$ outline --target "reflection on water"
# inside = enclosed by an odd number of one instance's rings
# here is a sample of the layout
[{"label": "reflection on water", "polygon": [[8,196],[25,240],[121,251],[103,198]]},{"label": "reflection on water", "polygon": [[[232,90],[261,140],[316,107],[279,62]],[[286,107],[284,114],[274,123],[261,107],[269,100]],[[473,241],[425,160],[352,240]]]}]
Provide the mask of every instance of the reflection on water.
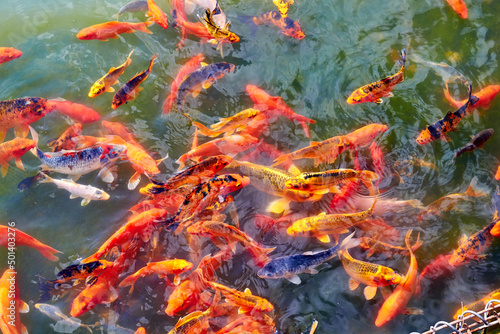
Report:
[{"label": "reflection on water", "polygon": [[[79,40],[74,36],[82,28],[111,19],[126,2],[9,0],[0,3],[2,26],[0,46],[11,46],[23,51],[22,57],[0,66],[0,99],[4,100],[27,96],[58,97],[84,104],[98,111],[105,120],[122,122],[157,159],[169,156],[159,167],[168,176],[177,169],[176,159],[190,149],[194,130],[186,118],[176,113],[161,118],[162,105],[180,66],[197,53],[203,53],[208,63],[226,61],[236,65],[237,69],[194,98],[186,98],[186,111],[203,124],[210,124],[253,105],[245,90],[247,84],[257,85],[273,96],[280,96],[295,112],[318,121],[311,128],[311,140],[318,141],[345,134],[370,123],[388,124],[389,130],[376,139],[384,154],[385,170],[383,184],[387,198],[422,201],[424,206],[445,195],[464,192],[474,176],[482,187],[491,190],[495,188],[494,174],[498,165],[500,139],[494,134],[482,149],[464,154],[449,164],[454,152],[485,127],[500,131],[496,100],[488,110],[479,109],[461,121],[459,131],[450,133],[451,142],[438,140],[423,146],[416,145],[415,138],[425,127],[443,117],[451,108],[443,96],[444,81],[432,70],[408,59],[405,80],[393,90],[395,96],[379,104],[348,105],[345,100],[354,89],[396,72],[399,51],[403,48],[433,62],[447,62],[471,80],[473,91],[498,82],[499,4],[488,0],[469,2],[469,18],[463,21],[442,1],[328,1],[324,0],[296,1],[290,8],[290,17],[299,21],[307,36],[301,41],[282,36],[274,25],[253,27],[244,19],[274,8],[271,1],[220,1],[221,6],[231,22],[231,29],[242,38],[238,44],[224,46],[224,59],[215,47],[190,35],[181,51],[176,48],[181,35],[175,27],[164,30],[156,25],[150,27],[154,34],[126,34],[108,42]],[[373,325],[383,299],[379,293],[372,301],[365,301],[361,288],[350,292],[348,285],[349,277],[336,257],[320,266],[318,275],[301,274],[302,284],[295,285],[286,280],[264,280],[258,277],[252,257],[239,245],[235,256],[216,271],[219,281],[242,291],[248,287],[253,293],[269,299],[275,306],[273,317],[280,333],[306,333],[315,319],[319,321],[318,333],[403,333],[426,330],[438,320],[450,320],[462,301],[468,303],[498,288],[500,245],[495,239],[484,259],[459,267],[451,276],[425,281],[421,296],[411,298],[409,306],[423,309],[425,315],[401,315],[380,330]],[[129,218],[128,209],[144,198],[138,192],[127,190],[127,181],[135,171],[126,163],[119,164],[118,181],[110,185],[104,183],[93,173],[83,176],[79,182],[100,187],[112,195],[108,201],[91,203],[83,208],[63,190],[45,185],[21,193],[15,188],[21,180],[36,173],[39,162],[32,154],[22,156],[26,173],[11,165],[7,176],[0,181],[0,222],[15,221],[18,228],[62,251],[59,263],[51,263],[31,249],[21,248],[17,251],[18,275],[21,297],[33,306],[38,296],[35,274],[51,279],[63,265],[91,254]],[[423,245],[415,252],[420,271],[439,254],[448,254],[457,247],[461,234],[472,235],[492,220],[490,196],[469,201],[467,205],[418,222],[416,213],[388,213],[382,216],[387,224],[396,227],[400,235],[400,246],[407,229],[419,230]],[[162,333],[171,329],[178,319],[166,316],[163,311],[172,288],[155,275],[140,280],[131,296],[124,289],[120,299],[109,306],[102,305],[80,317],[84,324],[102,323],[92,328],[95,333],[132,333],[140,325],[146,326],[148,333]],[[271,256],[290,255],[326,247],[315,239],[288,237],[284,228],[261,232],[254,224],[254,214],[268,214],[265,209],[275,197],[248,186],[235,194],[240,227],[257,241],[276,249]],[[159,54],[159,59],[138,98],[115,110],[111,110],[112,93],[93,99],[86,97],[90,86],[113,66],[120,65],[131,50],[135,49],[131,64],[119,84],[146,68],[152,54]],[[310,144],[300,126],[284,118],[272,123],[261,138],[284,152],[296,150]],[[152,260],[157,261],[167,256],[189,258],[190,246],[183,237],[173,237],[163,230]],[[41,136],[40,147],[47,152],[46,142],[64,131],[71,120],[55,111],[33,124]],[[21,315],[22,321],[32,333],[52,333],[54,322],[33,308],[29,313]],[[370,260],[406,273],[410,259],[400,256],[391,259],[375,254]],[[353,157],[344,152],[333,165],[320,165],[319,169],[353,167]],[[330,204],[327,200],[315,206],[309,202],[295,208],[316,215]],[[364,169],[373,167],[368,147],[358,153]],[[456,98],[465,99],[466,88],[451,83],[450,92]],[[218,251],[211,242],[203,241],[199,257]],[[99,136],[100,124],[85,124],[83,133]],[[72,298],[65,297],[55,303],[68,315]],[[136,22],[144,19],[143,13],[125,13],[121,19]],[[136,269],[148,262],[150,254],[146,248],[139,255]],[[304,171],[317,170],[309,161],[297,160],[297,166]],[[170,2],[157,1],[168,14],[171,23]],[[355,251],[354,256],[363,258],[363,252]],[[200,135],[200,143],[209,141]],[[7,139],[14,138],[10,129]],[[144,176],[140,186],[147,184]]]}]

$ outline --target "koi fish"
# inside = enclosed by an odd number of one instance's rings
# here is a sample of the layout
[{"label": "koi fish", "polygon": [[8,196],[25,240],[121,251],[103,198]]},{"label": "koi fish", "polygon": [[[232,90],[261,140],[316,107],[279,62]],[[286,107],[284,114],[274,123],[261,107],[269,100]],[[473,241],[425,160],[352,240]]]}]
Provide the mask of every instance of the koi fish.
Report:
[{"label": "koi fish", "polygon": [[99,120],[101,116],[98,112],[81,104],[75,103],[59,98],[60,99],[56,99],[48,100],[54,107],[54,109],[78,122],[85,123],[85,124],[95,122]]},{"label": "koi fish", "polygon": [[131,56],[134,50],[132,50],[124,63],[116,68],[115,67],[111,67],[107,74],[102,77],[96,81],[90,89],[88,96],[92,98],[96,97],[104,92],[115,92],[114,88],[110,87],[118,83],[118,78],[122,75],[126,68],[130,65],[131,61]]},{"label": "koi fish", "polygon": [[453,164],[455,159],[459,156],[466,152],[471,152],[478,148],[482,148],[487,140],[491,137],[494,132],[494,130],[490,128],[491,129],[487,129],[483,130],[477,134],[464,146],[455,152],[450,164]]},{"label": "koi fish", "polygon": [[0,225],[0,245],[7,248],[9,239],[15,238],[16,247],[19,246],[27,246],[35,249],[39,251],[43,256],[52,261],[57,261],[58,257],[54,254],[61,252],[43,243],[29,235],[19,230],[9,226]]},{"label": "koi fish", "polygon": [[16,49],[11,47],[0,47],[0,64],[19,58],[22,55],[22,51]]},{"label": "koi fish", "polygon": [[428,67],[434,70],[438,75],[442,77],[442,78],[445,83],[446,87],[448,87],[448,83],[454,83],[468,85],[468,79],[454,68],[442,62],[438,63],[430,61],[426,61],[416,54],[412,54],[411,59],[416,62]]},{"label": "koi fish", "polygon": [[280,28],[280,33],[287,36],[301,40],[301,39],[305,38],[305,34],[302,29],[299,21],[295,21],[287,16],[282,16],[279,11],[272,10],[263,13],[260,15],[252,18],[253,23],[257,25],[266,24],[272,24],[279,28]]},{"label": "koi fish", "polygon": [[296,113],[284,102],[283,98],[275,96],[271,96],[261,89],[256,86],[252,85],[247,85],[246,88],[247,93],[255,104],[255,109],[257,109],[273,118],[278,116],[282,116],[287,117],[290,121],[296,120],[302,127],[307,138],[310,138],[310,132],[309,128],[307,124],[313,124],[317,122],[304,116],[303,116]]},{"label": "koi fish", "polygon": [[175,275],[174,281],[174,285],[178,285],[180,282],[180,277],[179,275],[192,269],[193,265],[191,262],[181,259],[173,259],[157,262],[151,262],[137,271],[133,275],[128,276],[120,282],[119,287],[124,287],[132,285],[130,292],[131,293],[133,289],[134,284],[138,279],[149,275],[156,274],[161,278],[166,277],[167,274],[171,274]]},{"label": "koi fish", "polygon": [[202,88],[207,89],[217,80],[234,71],[236,65],[224,62],[219,62],[207,65],[191,72],[179,85],[176,103],[178,107],[184,106],[184,102],[187,95],[192,94],[194,98],[200,93]]},{"label": "koi fish", "polygon": [[148,69],[141,72],[137,74],[132,78],[117,91],[113,98],[112,104],[112,108],[115,109],[130,100],[134,100],[138,95],[138,94],[143,88],[138,86],[144,81],[145,81],[151,72],[154,62],[159,56],[156,54],[152,56]]},{"label": "koi fish", "polygon": [[145,16],[151,16],[154,22],[161,26],[164,30],[168,28],[168,20],[166,15],[156,3],[152,0],[147,0],[148,8],[148,12]]},{"label": "koi fish", "polygon": [[347,148],[356,150],[359,148],[367,145],[371,142],[381,134],[387,131],[388,126],[384,124],[373,123],[362,127],[354,131],[343,136],[343,140],[351,145]]},{"label": "koi fish", "polygon": [[462,19],[467,19],[468,15],[467,8],[465,2],[462,0],[447,0],[447,2],[457,14],[459,14]]},{"label": "koi fish", "polygon": [[27,137],[29,130],[29,124],[34,122],[44,116],[49,112],[53,111],[55,106],[44,98],[29,97],[27,98],[22,98],[10,100],[0,101],[0,143],[4,140],[7,130],[14,127],[15,136],[23,138]]},{"label": "koi fish", "polygon": [[128,12],[132,13],[133,12],[147,11],[148,9],[148,5],[147,1],[137,0],[139,1],[133,1],[128,3],[121,8],[117,14],[117,18],[118,17],[124,13]]},{"label": "koi fish", "polygon": [[409,243],[409,238],[411,234],[412,230],[408,230],[405,241],[410,254],[410,266],[404,278],[396,287],[389,297],[383,303],[378,313],[375,323],[376,327],[381,327],[395,317],[400,313],[409,312],[416,314],[422,314],[422,310],[412,310],[405,308],[416,289],[417,281],[417,271],[418,269],[417,262]]},{"label": "koi fish", "polygon": [[[480,108],[488,109],[492,100],[493,100],[500,91],[500,85],[491,85],[481,89],[479,92],[472,94],[479,99],[470,103],[467,111],[467,115],[471,110],[482,107]],[[459,108],[465,104],[469,100],[465,100],[459,101],[455,100],[451,97],[448,89],[444,89],[444,97],[448,100],[450,104],[456,108]]]},{"label": "koi fish", "polygon": [[280,14],[281,14],[282,17],[287,17],[289,8],[294,2],[294,0],[273,0],[273,4],[277,6]]},{"label": "koi fish", "polygon": [[145,328],[143,327],[139,327],[134,334],[147,334]]},{"label": "koi fish", "polygon": [[395,284],[399,284],[404,278],[403,276],[391,268],[376,264],[355,259],[351,256],[347,250],[343,250],[338,253],[345,270],[350,277],[349,282],[349,288],[351,291],[356,289],[361,284],[366,285],[364,292],[365,300],[372,300],[376,294],[378,287],[384,287]]},{"label": "koi fish", "polygon": [[385,173],[385,167],[384,154],[381,148],[377,145],[375,141],[373,141],[370,145],[370,147],[369,147],[372,160],[373,167],[375,174],[379,175],[380,177],[374,185],[378,186],[382,180],[382,177]]},{"label": "koi fish", "polygon": [[190,59],[180,68],[178,73],[175,78],[171,86],[170,93],[167,97],[164,103],[163,108],[163,114],[170,113],[174,102],[177,98],[178,90],[179,86],[188,75],[202,66],[202,62],[204,59],[204,55],[200,53]]},{"label": "koi fish", "polygon": [[209,327],[208,319],[210,319],[214,310],[215,298],[214,296],[214,304],[204,311],[195,311],[179,319],[173,329],[168,332],[168,334],[179,334],[198,333],[202,333],[202,330]]},{"label": "koi fish", "polygon": [[176,161],[179,165],[179,170],[183,169],[186,160],[196,157],[200,157],[218,155],[232,155],[246,150],[252,146],[257,144],[259,140],[252,136],[244,134],[240,135],[234,133],[233,135],[217,139],[207,142],[184,154]]},{"label": "koi fish", "polygon": [[226,26],[226,16],[224,12],[220,8],[218,0],[185,0],[186,13],[191,14],[194,10],[196,5],[210,12],[213,20],[217,26],[222,27]]},{"label": "koi fish", "polygon": [[8,171],[9,163],[10,160],[15,159],[16,167],[24,171],[24,166],[22,162],[21,157],[36,146],[36,142],[33,140],[25,138],[16,138],[6,142],[0,143],[0,162],[2,177],[5,177]]},{"label": "koi fish", "polygon": [[70,198],[71,199],[80,197],[84,199],[81,202],[81,206],[86,206],[92,200],[108,200],[111,196],[103,190],[87,185],[76,184],[73,180],[69,179],[53,179],[41,171],[39,174],[44,178],[39,183],[54,183],[58,188],[66,190],[71,193]]},{"label": "koi fish", "polygon": [[445,142],[450,140],[446,133],[456,129],[462,118],[468,115],[468,110],[470,106],[474,104],[479,100],[477,96],[472,96],[472,85],[469,85],[469,98],[466,103],[453,113],[449,110],[445,117],[432,124],[427,126],[419,135],[416,140],[417,144],[423,145],[428,143],[439,138],[443,139]]},{"label": "koi fish", "polygon": [[82,324],[80,319],[69,317],[62,312],[61,309],[53,305],[41,303],[38,303],[34,305],[40,312],[58,322],[54,325],[54,329],[56,332],[58,328],[64,328],[72,332],[77,329],[81,327],[85,328],[91,333],[93,333],[91,328],[87,325]]},{"label": "koi fish", "polygon": [[118,35],[124,33],[132,33],[138,30],[149,34],[153,34],[147,27],[154,23],[150,21],[136,23],[126,22],[111,21],[109,22],[103,23],[90,26],[81,30],[76,36],[79,40],[88,40],[97,39],[102,41],[106,41],[111,38],[112,39],[118,38]]},{"label": "koi fish", "polygon": [[453,272],[455,268],[449,264],[449,260],[452,254],[444,255],[439,255],[431,262],[424,268],[419,276],[419,278],[415,292],[416,295],[420,295],[421,291],[421,282],[423,278],[431,279],[434,280],[445,275],[449,275]]},{"label": "koi fish", "polygon": [[52,152],[58,152],[62,150],[73,150],[76,148],[76,144],[72,140],[72,138],[81,135],[82,127],[82,123],[76,123],[66,129],[60,137],[56,139],[49,141],[46,145],[52,148]]},{"label": "koi fish", "polygon": [[372,205],[368,210],[349,214],[327,214],[324,212],[316,216],[307,217],[294,222],[291,226],[287,228],[287,234],[291,236],[314,236],[319,240],[324,243],[330,242],[329,234],[333,234],[336,235],[346,233],[348,232],[348,228],[360,223],[372,215],[374,206],[376,202],[376,197]]},{"label": "koi fish", "polygon": [[19,298],[19,291],[17,283],[17,273],[12,269],[5,270],[0,279],[0,328],[2,333],[23,334],[27,334],[28,332],[25,326],[21,322],[19,313],[27,313],[29,310],[29,306]]},{"label": "koi fish", "polygon": [[276,258],[272,259],[261,268],[257,273],[258,276],[262,278],[285,278],[295,284],[300,284],[301,281],[298,275],[300,273],[307,272],[315,275],[318,271],[313,268],[320,264],[331,259],[336,256],[338,251],[355,247],[359,244],[359,240],[352,239],[354,232],[344,239],[341,244],[338,244],[331,248],[322,251],[312,252],[308,252],[301,254]]},{"label": "koi fish", "polygon": [[202,39],[202,41],[206,41],[212,38],[211,34],[209,32],[205,26],[200,22],[195,23],[188,21],[186,13],[184,7],[184,0],[173,0],[172,2],[173,6],[172,15],[175,21],[174,26],[180,27],[182,35],[181,40],[177,45],[179,50],[183,46],[187,33],[192,34]]},{"label": "koi fish", "polygon": [[203,18],[204,23],[207,29],[214,39],[208,41],[211,43],[219,45],[216,47],[221,50],[221,56],[223,56],[222,51],[222,43],[234,43],[239,42],[240,38],[234,33],[229,30],[229,26],[230,22],[223,26],[218,26],[213,20],[212,13],[207,9]]},{"label": "koi fish", "polygon": [[347,103],[352,105],[353,104],[372,102],[379,104],[383,102],[382,97],[392,97],[393,95],[392,91],[395,86],[396,85],[404,80],[405,65],[406,59],[406,53],[405,49],[401,49],[401,69],[395,74],[386,78],[369,84],[361,87],[354,91],[347,99]]},{"label": "koi fish", "polygon": [[488,294],[488,295],[478,300],[461,307],[461,308],[457,310],[455,314],[453,315],[453,319],[457,319],[459,315],[463,313],[464,311],[469,310],[477,312],[483,310],[490,300],[496,299],[500,299],[500,289],[496,289]]},{"label": "koi fish", "polygon": [[126,142],[131,144],[144,150],[144,149],[135,138],[133,134],[127,127],[122,124],[118,122],[110,122],[102,119],[101,124],[102,126],[105,130],[108,135],[115,135],[121,138]]},{"label": "koi fish", "polygon": [[[368,258],[376,252],[380,252],[385,254],[386,256],[390,257],[394,254],[398,254],[407,255],[409,254],[406,248],[392,245],[373,238],[367,237],[362,237],[358,239],[360,239],[359,246],[364,249],[368,251],[366,257]],[[412,247],[413,252],[417,250],[421,246],[423,242],[419,240],[419,235],[416,242]]]}]

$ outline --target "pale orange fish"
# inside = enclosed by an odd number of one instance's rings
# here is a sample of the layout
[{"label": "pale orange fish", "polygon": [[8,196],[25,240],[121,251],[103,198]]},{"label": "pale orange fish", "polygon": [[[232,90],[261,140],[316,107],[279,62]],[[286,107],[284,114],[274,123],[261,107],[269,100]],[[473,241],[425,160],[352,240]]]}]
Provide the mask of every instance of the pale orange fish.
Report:
[{"label": "pale orange fish", "polygon": [[459,14],[462,19],[467,19],[468,15],[466,4],[464,1],[465,0],[446,0],[447,2],[453,9],[457,14]]},{"label": "pale orange fish", "polygon": [[24,171],[24,166],[22,162],[21,157],[22,156],[36,146],[36,142],[33,140],[25,138],[16,138],[12,139],[12,140],[0,143],[0,162],[2,178],[6,176],[8,169],[10,160],[15,159],[16,166],[20,169]]},{"label": "pale orange fish", "polygon": [[81,30],[76,36],[79,39],[84,40],[88,40],[97,39],[102,41],[106,41],[111,38],[112,39],[118,38],[118,35],[124,33],[132,33],[138,30],[152,35],[152,32],[146,28],[154,23],[151,21],[135,23],[125,22],[111,21],[109,22],[103,23],[90,26]]},{"label": "pale orange fish", "polygon": [[168,28],[168,20],[166,15],[156,3],[152,0],[147,0],[148,8],[149,12],[148,10],[147,16],[151,16],[154,22],[161,26],[164,29]]},{"label": "pale orange fish", "polygon": [[0,246],[9,247],[9,239],[15,238],[15,242],[16,246],[27,246],[38,250],[43,256],[52,261],[57,261],[58,257],[54,254],[61,252],[43,243],[29,235],[13,227],[2,225],[0,225]]}]

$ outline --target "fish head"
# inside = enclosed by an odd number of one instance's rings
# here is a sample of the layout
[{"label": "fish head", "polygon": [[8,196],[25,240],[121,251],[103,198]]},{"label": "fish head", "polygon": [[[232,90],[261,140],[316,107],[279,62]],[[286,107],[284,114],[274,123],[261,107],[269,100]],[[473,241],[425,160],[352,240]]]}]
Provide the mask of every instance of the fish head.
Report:
[{"label": "fish head", "polygon": [[104,85],[100,84],[94,84],[90,89],[88,96],[92,98],[97,96],[103,93],[105,89]]},{"label": "fish head", "polygon": [[257,272],[257,275],[262,278],[278,278],[283,277],[286,273],[286,269],[285,271],[284,266],[275,261],[270,261],[261,269]]},{"label": "fish head", "polygon": [[421,145],[423,145],[429,143],[434,140],[434,139],[430,131],[428,126],[425,130],[421,131],[419,135],[416,140],[417,143]]},{"label": "fish head", "polygon": [[191,262],[181,259],[174,259],[172,263],[172,273],[176,274],[180,274],[188,271],[192,269],[193,268],[193,264]]},{"label": "fish head", "polygon": [[98,38],[96,32],[91,29],[85,28],[78,32],[76,36],[76,37],[81,40],[90,40]]},{"label": "fish head", "polygon": [[116,109],[123,104],[127,102],[127,94],[118,94],[118,93],[114,95],[112,102],[112,109]]},{"label": "fish head", "polygon": [[356,104],[369,102],[373,102],[373,100],[370,95],[369,95],[365,93],[360,89],[356,89],[347,99],[347,103],[351,105]]},{"label": "fish head", "polygon": [[242,188],[246,186],[250,183],[250,181],[249,177],[236,174],[230,174],[226,175],[226,184],[221,187],[219,195],[223,196],[225,196],[224,195]]},{"label": "fish head", "polygon": [[239,36],[232,32],[229,32],[227,38],[226,38],[229,42],[234,43],[239,42],[240,40]]},{"label": "fish head", "polygon": [[304,32],[303,32],[301,27],[299,21],[295,21],[291,19],[288,17],[281,17],[281,21],[282,31],[283,34],[290,37],[299,39],[300,40],[304,38],[305,36]]},{"label": "fish head", "polygon": [[222,72],[224,75],[234,71],[235,67],[235,65],[230,63],[223,63],[222,68]]},{"label": "fish head", "polygon": [[392,269],[388,267],[386,267],[380,266],[378,271],[374,278],[373,279],[374,281],[379,283],[382,285],[386,285],[386,283],[394,284],[398,284],[403,280],[403,276],[396,272]]},{"label": "fish head", "polygon": [[111,196],[107,193],[101,190],[97,189],[94,194],[95,198],[98,200],[108,200],[110,197]]},{"label": "fish head", "polygon": [[4,48],[2,54],[3,57],[8,58],[8,60],[12,60],[18,58],[22,55],[22,51],[9,47],[11,48]]},{"label": "fish head", "polygon": [[16,138],[12,141],[15,141],[15,145],[13,149],[12,153],[15,158],[20,157],[36,146],[36,142],[33,140],[25,138]]}]

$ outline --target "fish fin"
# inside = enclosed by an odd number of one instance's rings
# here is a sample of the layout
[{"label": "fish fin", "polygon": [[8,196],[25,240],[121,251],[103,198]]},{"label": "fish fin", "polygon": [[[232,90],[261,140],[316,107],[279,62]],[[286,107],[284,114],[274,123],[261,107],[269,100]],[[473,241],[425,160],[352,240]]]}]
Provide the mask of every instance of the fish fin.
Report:
[{"label": "fish fin", "polygon": [[404,314],[413,315],[423,315],[424,313],[422,309],[416,308],[405,308],[402,313]]},{"label": "fish fin", "polygon": [[196,85],[198,86],[195,86],[191,94],[195,98],[200,94],[202,86],[200,85]]},{"label": "fish fin", "polygon": [[446,134],[442,134],[440,138],[444,141],[446,142],[450,142],[451,141],[450,137]]},{"label": "fish fin", "polygon": [[81,202],[81,206],[85,206],[89,204],[91,200],[88,198],[84,198]]},{"label": "fish fin", "polygon": [[292,201],[290,200],[285,198],[281,198],[272,202],[271,202],[267,209],[269,212],[274,213],[281,213],[287,210],[290,202]]},{"label": "fish fin", "polygon": [[336,185],[334,186],[333,186],[328,189],[330,193],[337,194],[335,193],[339,193],[341,192],[340,188]]},{"label": "fish fin", "polygon": [[19,157],[15,159],[15,163],[18,168],[24,171],[25,171],[25,169],[20,157]]},{"label": "fish fin", "polygon": [[251,290],[248,288],[247,287],[244,291],[244,294],[252,295]]},{"label": "fish fin", "polygon": [[380,97],[378,100],[377,98],[374,102],[378,104],[384,103],[383,102],[383,101]]},{"label": "fish fin", "polygon": [[181,280],[180,275],[175,275],[174,277],[173,284],[176,286],[178,286]]},{"label": "fish fin", "polygon": [[310,141],[310,146],[312,146],[320,144],[320,142],[314,141]]},{"label": "fish fin", "polygon": [[390,288],[388,287],[390,286],[382,286],[384,287],[380,287],[380,290],[385,301],[392,293]]},{"label": "fish fin", "polygon": [[22,313],[28,313],[30,309],[28,304],[25,302],[21,300],[19,300],[19,312]]},{"label": "fish fin", "polygon": [[376,294],[377,290],[377,287],[371,286],[366,286],[364,290],[364,295],[366,300],[370,300],[374,298]]},{"label": "fish fin", "polygon": [[330,241],[330,237],[327,235],[318,235],[320,236],[316,236],[318,240],[324,243],[329,243]]},{"label": "fish fin", "polygon": [[480,189],[477,185],[477,177],[475,176],[471,181],[470,185],[469,186],[466,191],[466,194],[471,197],[480,197],[489,195],[490,191],[489,189],[483,188],[485,189]]},{"label": "fish fin", "polygon": [[1,132],[0,130],[0,143],[4,141],[2,140],[4,140],[6,135],[6,131],[2,130]]},{"label": "fish fin", "polygon": [[137,172],[133,174],[129,180],[128,185],[128,189],[131,190],[135,189],[140,181],[141,175],[141,174]]},{"label": "fish fin", "polygon": [[360,283],[351,278],[350,277],[348,284],[350,290],[352,291],[356,289],[359,285]]},{"label": "fish fin", "polygon": [[104,91],[109,92],[111,93],[116,91],[115,90],[113,87],[109,87]]},{"label": "fish fin", "polygon": [[383,96],[389,98],[394,96],[395,95],[391,92],[388,93]]},{"label": "fish fin", "polygon": [[318,270],[313,268],[310,268],[306,270],[303,272],[315,275],[318,274],[319,271]]},{"label": "fish fin", "polygon": [[300,170],[292,163],[288,169],[288,172],[294,175],[298,175],[301,174]]},{"label": "fish fin", "polygon": [[86,285],[90,286],[96,283],[98,278],[98,276],[91,276],[87,277],[85,281]]},{"label": "fish fin", "polygon": [[28,124],[21,124],[19,125],[14,127],[14,133],[16,137],[22,138],[26,138],[29,132],[30,132]]},{"label": "fish fin", "polygon": [[68,198],[73,199],[80,197],[74,194],[70,194],[70,197]]},{"label": "fish fin", "polygon": [[214,80],[209,80],[205,81],[202,85],[203,88],[206,89],[210,88],[214,82]]},{"label": "fish fin", "polygon": [[208,65],[208,63],[202,62],[200,63],[200,67],[204,67]]},{"label": "fish fin", "polygon": [[293,275],[285,278],[290,281],[292,283],[298,285],[301,283],[301,280],[299,276],[297,275]]},{"label": "fish fin", "polygon": [[458,245],[461,245],[467,242],[468,238],[464,233],[460,238],[458,242]]},{"label": "fish fin", "polygon": [[117,167],[114,165],[110,166],[106,166],[101,169],[98,174],[102,181],[107,183],[111,183],[115,180],[116,176],[116,171]]}]

